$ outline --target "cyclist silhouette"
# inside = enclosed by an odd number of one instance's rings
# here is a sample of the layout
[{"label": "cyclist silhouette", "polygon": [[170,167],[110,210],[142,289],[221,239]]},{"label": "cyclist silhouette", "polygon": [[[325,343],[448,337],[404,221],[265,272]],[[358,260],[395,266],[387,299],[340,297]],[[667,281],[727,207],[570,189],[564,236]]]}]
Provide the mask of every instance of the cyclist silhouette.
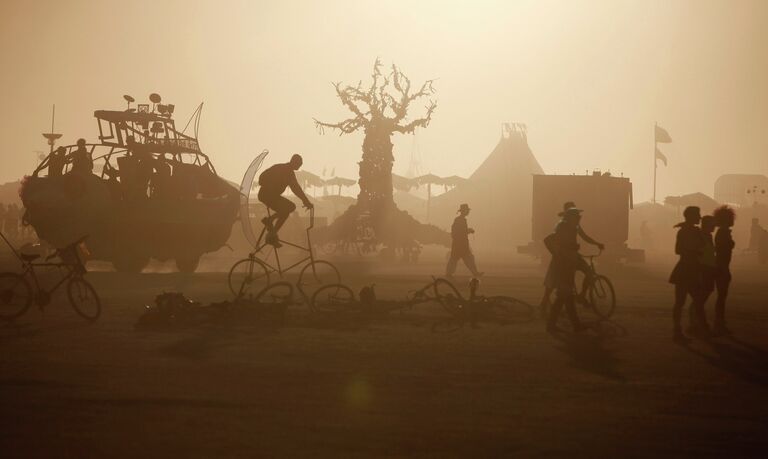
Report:
[{"label": "cyclist silhouette", "polygon": [[276,247],[282,246],[279,241],[278,232],[292,212],[296,209],[295,204],[281,195],[289,186],[291,191],[302,200],[305,208],[310,209],[314,207],[301,188],[294,173],[304,164],[301,155],[294,154],[288,163],[279,163],[270,167],[260,174],[259,179],[260,187],[257,198],[275,213],[261,220],[267,229],[266,242]]}]

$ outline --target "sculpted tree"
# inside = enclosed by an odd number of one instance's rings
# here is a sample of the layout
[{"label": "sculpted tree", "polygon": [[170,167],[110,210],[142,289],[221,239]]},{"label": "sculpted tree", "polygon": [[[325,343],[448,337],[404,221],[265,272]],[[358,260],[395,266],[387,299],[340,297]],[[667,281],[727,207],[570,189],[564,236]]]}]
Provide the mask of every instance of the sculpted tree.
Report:
[{"label": "sculpted tree", "polygon": [[[379,59],[373,65],[372,83],[366,89],[360,81],[356,86],[344,86],[340,83],[333,84],[337,95],[344,106],[351,111],[353,116],[341,122],[331,123],[314,120],[321,134],[327,129],[337,130],[341,136],[363,130],[362,159],[359,163],[359,181],[360,191],[357,204],[336,221],[330,230],[343,237],[356,226],[360,215],[366,213],[370,215],[372,224],[380,241],[397,246],[410,244],[414,239],[426,243],[446,243],[448,235],[433,226],[420,224],[408,214],[397,209],[393,200],[392,167],[394,160],[391,137],[395,133],[410,134],[417,128],[424,128],[428,126],[437,104],[428,98],[434,94],[433,80],[425,81],[417,91],[412,87],[410,79],[394,64],[388,76],[382,73]],[[409,119],[409,110],[412,104],[426,99],[425,112],[421,118]]]}]

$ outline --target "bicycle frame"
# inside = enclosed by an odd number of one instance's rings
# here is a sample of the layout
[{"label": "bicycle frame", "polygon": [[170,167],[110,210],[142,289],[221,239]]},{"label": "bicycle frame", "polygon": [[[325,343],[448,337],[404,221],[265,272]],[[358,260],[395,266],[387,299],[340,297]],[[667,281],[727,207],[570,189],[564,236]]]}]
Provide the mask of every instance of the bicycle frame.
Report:
[{"label": "bicycle frame", "polygon": [[[279,240],[280,243],[308,252],[307,256],[285,268],[283,268],[280,260],[278,248],[273,246],[277,267],[260,258],[259,259],[263,264],[274,272],[278,273],[280,277],[286,272],[308,261],[313,264],[315,260],[311,240],[311,231],[314,227],[314,207],[310,209],[310,224],[306,229],[307,247],[302,246],[288,241]],[[266,227],[263,227],[258,239],[258,244],[254,251],[248,254],[250,259],[257,259],[256,254],[269,244],[261,242],[266,232]],[[272,214],[267,207],[268,218]]]},{"label": "bicycle frame", "polygon": [[[74,268],[78,265],[73,264],[51,263],[28,263],[23,272],[22,276],[31,278],[33,282],[33,286],[35,290],[50,295],[54,293],[57,289],[67,281],[76,276]],[[35,271],[35,267],[71,267],[68,271],[54,286],[49,289],[44,288],[41,284]]]}]

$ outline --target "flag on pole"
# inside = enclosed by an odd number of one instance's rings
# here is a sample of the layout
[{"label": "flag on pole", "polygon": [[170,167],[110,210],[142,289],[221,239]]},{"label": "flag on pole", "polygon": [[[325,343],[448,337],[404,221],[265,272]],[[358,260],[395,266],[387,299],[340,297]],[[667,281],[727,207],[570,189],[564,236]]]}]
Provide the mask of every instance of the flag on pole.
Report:
[{"label": "flag on pole", "polygon": [[655,158],[656,160],[660,160],[663,162],[664,166],[667,166],[667,159],[665,155],[657,148],[655,150]]},{"label": "flag on pole", "polygon": [[663,128],[655,124],[655,142],[660,143],[671,143],[672,139],[668,132]]}]

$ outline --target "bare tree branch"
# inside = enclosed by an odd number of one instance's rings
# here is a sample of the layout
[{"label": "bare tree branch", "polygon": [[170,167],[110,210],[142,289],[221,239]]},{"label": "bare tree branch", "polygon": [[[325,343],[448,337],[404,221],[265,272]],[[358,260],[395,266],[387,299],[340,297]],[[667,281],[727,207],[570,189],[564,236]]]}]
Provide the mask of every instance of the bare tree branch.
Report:
[{"label": "bare tree branch", "polygon": [[339,135],[348,134],[354,132],[368,122],[364,117],[358,117],[354,118],[351,118],[338,123],[326,123],[313,118],[314,123],[320,134],[325,134],[325,127],[339,131]]},{"label": "bare tree branch", "polygon": [[429,105],[425,107],[427,111],[425,117],[417,119],[405,125],[395,125],[393,130],[400,133],[407,134],[413,133],[414,130],[418,127],[424,128],[427,127],[431,120],[432,115],[438,104],[431,100]]},{"label": "bare tree branch", "polygon": [[[427,111],[426,115],[407,124],[400,123],[407,118],[410,104],[418,99],[431,96],[434,92],[433,80],[426,80],[416,93],[411,93],[411,81],[396,65],[392,65],[390,74],[386,76],[381,73],[381,62],[378,57],[373,65],[371,85],[364,90],[362,81],[358,82],[357,86],[350,86],[342,87],[341,83],[333,83],[336,93],[343,105],[353,113],[353,117],[338,123],[327,123],[314,120],[317,128],[323,133],[325,128],[334,129],[340,131],[340,135],[353,132],[362,127],[366,127],[375,120],[387,120],[387,124],[392,126],[393,132],[411,133],[416,127],[427,127],[437,104],[432,101],[425,107]],[[386,114],[392,113],[391,118]]]}]

